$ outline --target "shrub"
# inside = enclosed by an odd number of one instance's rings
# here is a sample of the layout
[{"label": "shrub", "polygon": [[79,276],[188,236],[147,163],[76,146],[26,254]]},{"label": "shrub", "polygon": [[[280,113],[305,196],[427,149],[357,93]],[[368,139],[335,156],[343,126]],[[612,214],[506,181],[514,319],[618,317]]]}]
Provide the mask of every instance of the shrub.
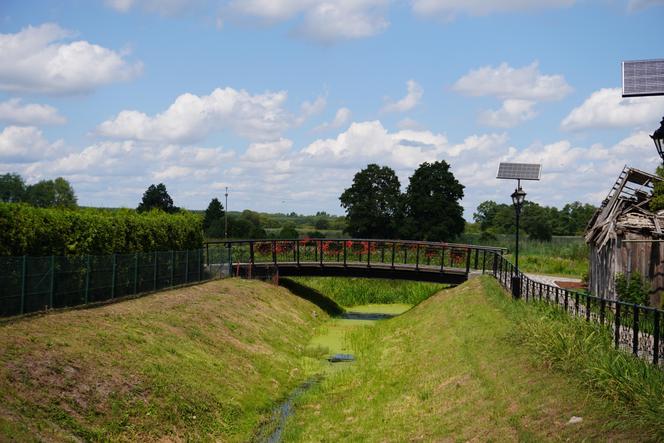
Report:
[{"label": "shrub", "polygon": [[69,210],[53,208],[37,208],[25,204],[7,203],[0,203],[0,255],[74,255],[143,252],[162,250],[184,250],[201,248],[203,241],[201,216],[189,213],[168,214],[158,211],[139,214],[132,210],[105,211],[92,209],[80,210]]},{"label": "shrub", "polygon": [[616,290],[619,300],[630,303],[634,303],[642,305],[647,305],[649,301],[648,289],[648,284],[643,279],[639,272],[634,272],[628,277],[622,273],[618,273],[615,278]]}]

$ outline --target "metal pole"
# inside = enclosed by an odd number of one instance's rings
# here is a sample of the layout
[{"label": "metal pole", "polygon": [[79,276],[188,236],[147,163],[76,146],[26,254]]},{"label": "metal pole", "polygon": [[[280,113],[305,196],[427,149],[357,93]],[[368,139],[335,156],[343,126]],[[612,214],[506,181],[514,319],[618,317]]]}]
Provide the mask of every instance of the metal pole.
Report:
[{"label": "metal pole", "polygon": [[226,240],[228,237],[228,220],[227,216],[228,212],[228,187],[226,187],[225,190],[225,203],[224,220],[225,224],[224,237]]}]

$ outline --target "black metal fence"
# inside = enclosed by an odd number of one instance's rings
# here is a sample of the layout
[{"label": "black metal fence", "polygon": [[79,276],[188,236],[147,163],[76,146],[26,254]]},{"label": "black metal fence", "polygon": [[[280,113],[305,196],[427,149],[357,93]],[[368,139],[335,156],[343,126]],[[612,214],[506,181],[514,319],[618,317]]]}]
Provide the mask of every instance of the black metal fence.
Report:
[{"label": "black metal fence", "polygon": [[597,297],[587,293],[565,289],[533,280],[521,272],[517,273],[513,265],[500,255],[494,254],[492,262],[492,273],[505,289],[512,292],[513,277],[521,277],[517,281],[521,285],[518,289],[522,299],[526,301],[539,301],[558,306],[570,315],[596,322],[606,327],[613,338],[615,347],[630,352],[636,356],[650,361],[656,365],[662,365],[662,355],[664,351],[664,335],[661,324],[664,314],[662,310],[645,306]]},{"label": "black metal fence", "polygon": [[[0,257],[0,316],[10,316],[51,309],[104,301],[135,294],[151,292],[194,282],[199,282],[223,275],[225,261],[223,257],[207,255],[205,249],[184,251],[172,251],[126,254],[73,256],[21,257]],[[216,267],[212,266],[211,262],[216,263]]]}]

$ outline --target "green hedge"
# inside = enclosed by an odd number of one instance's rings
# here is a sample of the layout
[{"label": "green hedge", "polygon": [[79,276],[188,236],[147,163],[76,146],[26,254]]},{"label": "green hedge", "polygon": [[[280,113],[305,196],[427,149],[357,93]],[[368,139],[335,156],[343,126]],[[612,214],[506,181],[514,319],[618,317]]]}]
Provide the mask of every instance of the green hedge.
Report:
[{"label": "green hedge", "polygon": [[108,211],[90,209],[72,210],[49,208],[37,208],[25,204],[7,203],[0,203],[0,255],[65,255],[104,254],[138,252],[165,250],[190,250],[202,248],[203,243],[202,216],[184,211],[174,215],[156,211],[140,214],[128,209]]}]

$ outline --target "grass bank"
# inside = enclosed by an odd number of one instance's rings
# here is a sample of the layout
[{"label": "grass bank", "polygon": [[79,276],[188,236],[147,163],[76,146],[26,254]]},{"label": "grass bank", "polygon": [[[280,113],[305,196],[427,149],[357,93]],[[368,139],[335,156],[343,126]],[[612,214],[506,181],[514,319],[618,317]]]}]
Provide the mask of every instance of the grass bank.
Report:
[{"label": "grass bank", "polygon": [[328,317],[320,309],[283,289],[262,283],[231,279],[152,295],[100,308],[56,313],[0,325],[0,440],[34,441],[111,440],[146,441],[163,440],[178,441],[203,440],[248,441],[259,424],[270,415],[274,402],[284,397],[308,376],[302,365],[302,352],[312,333]]},{"label": "grass bank", "polygon": [[[651,418],[649,424],[634,422],[624,403],[606,398],[566,373],[542,364],[540,356],[523,343],[521,322],[535,321],[542,316],[532,305],[512,302],[491,278],[478,278],[458,287],[431,297],[401,316],[370,328],[357,329],[348,338],[357,363],[331,375],[319,385],[299,399],[295,416],[286,424],[285,441],[412,441],[471,440],[515,441],[604,440],[628,441],[653,439],[652,428],[660,425]],[[567,424],[572,416],[583,417],[581,423]]]},{"label": "grass bank", "polygon": [[295,277],[290,280],[311,288],[336,302],[340,305],[346,307],[358,305],[377,304],[389,304],[394,303],[415,305],[448,286],[435,283],[393,280],[333,277]]}]

